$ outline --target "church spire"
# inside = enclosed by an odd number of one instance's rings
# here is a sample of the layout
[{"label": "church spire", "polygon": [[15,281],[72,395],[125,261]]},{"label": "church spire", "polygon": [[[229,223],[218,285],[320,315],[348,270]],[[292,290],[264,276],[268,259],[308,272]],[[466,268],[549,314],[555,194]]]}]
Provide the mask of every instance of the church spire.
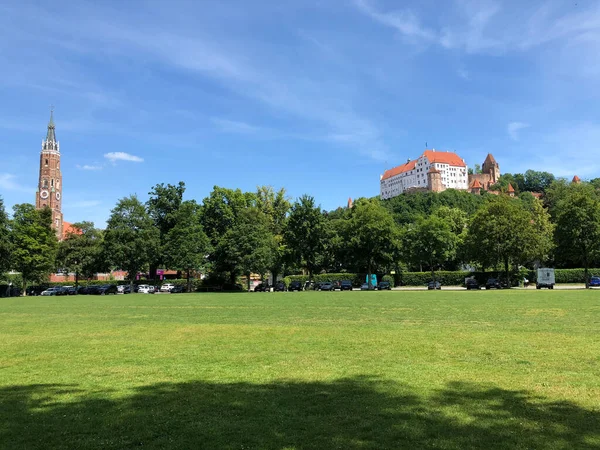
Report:
[{"label": "church spire", "polygon": [[53,116],[53,107],[51,107],[51,111],[50,118],[48,125],[46,140],[47,141],[54,143],[56,143],[55,128],[55,126]]}]

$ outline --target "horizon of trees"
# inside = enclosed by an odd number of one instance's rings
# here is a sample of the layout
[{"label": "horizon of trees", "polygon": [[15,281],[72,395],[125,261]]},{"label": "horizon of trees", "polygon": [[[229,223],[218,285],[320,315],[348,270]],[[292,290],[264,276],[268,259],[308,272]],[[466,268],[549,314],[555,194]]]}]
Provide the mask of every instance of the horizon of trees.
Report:
[{"label": "horizon of trees", "polygon": [[[148,201],[144,204],[134,195],[120,199],[112,211],[105,230],[98,230],[91,221],[72,224],[79,232],[71,233],[61,242],[57,242],[48,210],[37,210],[30,204],[15,205],[10,219],[0,198],[0,274],[14,269],[22,274],[23,285],[42,281],[56,269],[74,273],[77,279],[89,279],[94,273],[117,269],[128,271],[131,284],[139,272],[155,274],[158,267],[181,271],[188,276],[198,272],[206,273],[212,283],[234,284],[244,275],[248,281],[250,274],[279,276],[304,272],[310,276],[322,272],[384,273],[413,270],[430,271],[434,281],[437,269],[456,270],[467,267],[489,270],[502,270],[507,278],[520,267],[532,268],[537,264],[559,267],[583,267],[586,271],[600,260],[600,183],[598,179],[577,184],[529,170],[523,177],[523,189],[543,187],[543,198],[539,200],[525,191],[517,198],[486,193],[479,196],[451,189],[439,193],[425,192],[403,194],[388,200],[362,198],[355,201],[353,207],[324,211],[311,196],[305,195],[291,202],[284,190],[261,185],[254,193],[217,186],[199,203],[192,199],[184,199],[185,184],[156,184],[150,192]],[[520,178],[506,173],[498,184]]]}]

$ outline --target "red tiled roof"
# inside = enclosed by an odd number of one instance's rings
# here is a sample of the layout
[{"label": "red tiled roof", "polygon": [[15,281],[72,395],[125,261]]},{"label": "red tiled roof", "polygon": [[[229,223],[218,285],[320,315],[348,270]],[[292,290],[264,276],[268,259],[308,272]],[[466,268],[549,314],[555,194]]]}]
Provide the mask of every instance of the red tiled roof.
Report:
[{"label": "red tiled roof", "polygon": [[488,153],[488,154],[484,162],[484,165],[487,162],[489,162],[493,164],[496,164],[496,160],[495,159],[491,153]]},{"label": "red tiled roof", "polygon": [[385,179],[395,176],[413,169],[415,168],[416,160],[413,160],[401,165],[385,171],[383,175],[382,176],[382,180]]},{"label": "red tiled roof", "polygon": [[511,183],[509,183],[507,191],[510,192],[515,192],[515,191]]},{"label": "red tiled roof", "polygon": [[573,183],[577,183],[581,181],[581,179],[576,175],[575,175],[572,180]]},{"label": "red tiled roof", "polygon": [[425,150],[423,154],[429,161],[431,163],[439,163],[448,164],[454,166],[466,167],[465,163],[456,153],[452,152],[446,152],[430,150]]},{"label": "red tiled roof", "polygon": [[481,189],[482,187],[478,179],[475,179],[472,184],[471,187],[471,188],[476,189]]},{"label": "red tiled roof", "polygon": [[69,235],[70,234],[82,234],[82,232],[79,228],[73,227],[72,223],[67,222],[63,220],[62,236],[62,240],[66,239]]}]

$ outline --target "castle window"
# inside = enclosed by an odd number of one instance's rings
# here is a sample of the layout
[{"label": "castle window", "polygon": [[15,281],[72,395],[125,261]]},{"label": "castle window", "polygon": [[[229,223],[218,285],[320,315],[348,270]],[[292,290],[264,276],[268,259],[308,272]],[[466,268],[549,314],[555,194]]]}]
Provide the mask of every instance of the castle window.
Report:
[{"label": "castle window", "polygon": [[48,180],[44,179],[42,183],[42,186],[45,188],[49,187],[48,186]]},{"label": "castle window", "polygon": [[48,159],[45,160],[45,165],[48,166]]},{"label": "castle window", "polygon": [[54,179],[52,179],[51,182],[51,186],[54,186]]}]

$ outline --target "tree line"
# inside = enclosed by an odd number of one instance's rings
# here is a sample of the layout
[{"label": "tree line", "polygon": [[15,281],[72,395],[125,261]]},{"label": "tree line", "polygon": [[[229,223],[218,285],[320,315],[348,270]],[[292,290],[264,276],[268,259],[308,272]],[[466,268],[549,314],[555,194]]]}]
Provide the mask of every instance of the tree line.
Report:
[{"label": "tree line", "polygon": [[551,179],[539,200],[527,191],[515,198],[505,195],[474,195],[464,191],[448,190],[440,193],[424,192],[406,194],[387,200],[363,198],[356,200],[352,206],[325,212],[309,194],[291,201],[284,190],[261,185],[252,193],[216,186],[202,202],[184,198],[185,184],[157,184],[150,190],[148,202],[143,203],[134,195],[120,199],[112,210],[105,230],[97,229],[92,222],[76,223],[64,241],[58,242],[51,226],[50,210],[37,210],[30,204],[15,205],[10,219],[0,198],[0,274],[12,270],[22,274],[23,285],[43,281],[51,272],[59,270],[76,274],[77,279],[90,279],[95,273],[118,269],[126,271],[132,283],[138,273],[148,273],[152,279],[159,267],[180,271],[190,280],[198,272],[208,275],[207,283],[215,285],[235,284],[244,276],[249,286],[251,274],[282,276],[304,272],[310,277],[323,272],[385,273],[415,270],[430,271],[434,281],[436,270],[481,269],[503,270],[507,279],[519,268],[531,268],[541,264],[556,267],[583,267],[588,281],[587,269],[599,260],[600,252],[600,194],[594,182],[568,183],[565,179]]}]

